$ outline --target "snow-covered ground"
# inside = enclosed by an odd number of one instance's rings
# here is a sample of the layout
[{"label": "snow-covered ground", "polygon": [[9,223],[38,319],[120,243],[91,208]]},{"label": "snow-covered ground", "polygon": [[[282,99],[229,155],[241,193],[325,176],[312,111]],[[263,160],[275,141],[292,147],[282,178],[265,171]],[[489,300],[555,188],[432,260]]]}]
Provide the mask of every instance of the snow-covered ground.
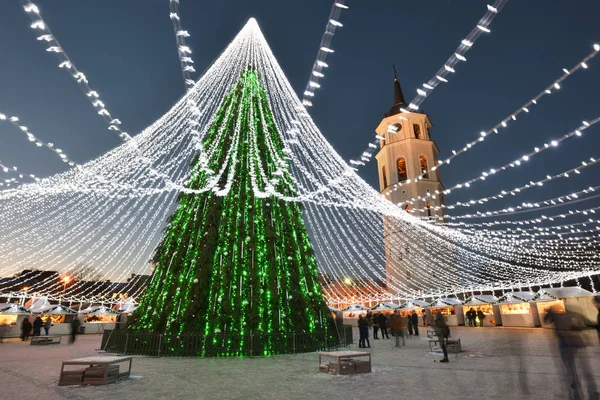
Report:
[{"label": "snow-covered ground", "polygon": [[[451,329],[454,337],[460,337],[463,345],[463,353],[451,355],[451,362],[447,364],[436,362],[441,356],[429,353],[428,343],[422,330],[420,339],[409,339],[405,348],[393,348],[393,340],[371,340],[373,363],[373,372],[369,374],[346,376],[333,376],[318,372],[318,357],[316,353],[248,359],[134,358],[133,377],[115,384],[99,387],[58,387],[57,382],[62,360],[79,357],[95,355],[100,343],[100,335],[80,336],[75,345],[62,344],[47,346],[33,346],[14,339],[0,345],[0,399],[28,398],[49,400],[60,399],[231,399],[423,399],[569,399],[568,393],[564,387],[565,375],[551,331],[538,329],[478,328],[455,328]],[[591,345],[581,352],[591,363],[595,379],[600,387],[600,349],[595,331],[587,331],[584,335]],[[529,395],[523,393],[524,388],[529,390]]]}]

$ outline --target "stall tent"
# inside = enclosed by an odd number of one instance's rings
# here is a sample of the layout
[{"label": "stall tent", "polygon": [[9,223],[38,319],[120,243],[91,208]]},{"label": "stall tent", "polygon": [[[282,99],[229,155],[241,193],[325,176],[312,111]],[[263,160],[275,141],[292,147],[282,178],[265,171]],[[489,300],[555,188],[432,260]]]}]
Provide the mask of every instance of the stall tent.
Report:
[{"label": "stall tent", "polygon": [[540,327],[541,324],[536,303],[534,301],[538,296],[537,294],[531,291],[522,291],[517,292],[509,292],[500,298],[499,303],[501,322],[503,326],[512,327]]},{"label": "stall tent", "polygon": [[[485,316],[483,321],[483,325],[488,327],[501,325],[501,320],[499,307],[497,306],[498,298],[492,295],[474,295],[461,306],[457,306],[457,310],[461,309],[460,315],[463,317],[463,324],[466,323],[466,319],[465,314],[472,309],[476,312],[481,310]],[[476,319],[477,326],[479,326],[479,316]]]},{"label": "stall tent", "polygon": [[412,311],[415,311],[419,317],[419,324],[425,327],[422,317],[425,313],[425,308],[428,307],[429,303],[425,301],[421,300],[410,300],[402,305],[400,308],[401,315],[406,316],[409,314],[412,314]]},{"label": "stall tent", "polygon": [[[443,315],[446,321],[449,326],[457,326],[460,324],[465,324],[461,314],[457,313],[456,307],[462,305],[462,303],[459,299],[455,298],[440,298],[430,303],[426,311],[428,321],[431,326],[433,322],[433,315],[439,313]],[[460,312],[460,306],[459,309]]]},{"label": "stall tent", "polygon": [[547,288],[538,290],[538,296],[536,303],[542,327],[552,327],[552,325],[544,321],[546,315],[549,308],[554,307],[560,312],[566,312],[570,314],[575,326],[581,328],[588,326],[595,326],[598,311],[594,305],[593,300],[594,294],[580,287],[564,287],[560,288]]},{"label": "stall tent", "polygon": [[85,328],[85,333],[102,333],[106,329],[114,329],[117,318],[120,313],[102,305],[97,306],[92,306],[79,312],[84,315],[84,321],[83,325]]},{"label": "stall tent", "polygon": [[71,333],[71,323],[74,318],[77,318],[77,312],[63,305],[52,305],[51,304],[41,307],[35,307],[30,309],[31,312],[36,315],[40,315],[44,322],[49,317],[52,321],[53,325],[51,326],[49,334],[52,335],[66,335]]},{"label": "stall tent", "polygon": [[348,325],[357,326],[359,315],[366,315],[367,311],[370,309],[360,304],[352,304],[347,307],[343,309],[343,316],[344,320]]},{"label": "stall tent", "polygon": [[19,337],[21,333],[20,329],[22,321],[29,316],[30,312],[28,309],[15,303],[0,303],[0,325],[0,329],[4,329],[4,337]]}]

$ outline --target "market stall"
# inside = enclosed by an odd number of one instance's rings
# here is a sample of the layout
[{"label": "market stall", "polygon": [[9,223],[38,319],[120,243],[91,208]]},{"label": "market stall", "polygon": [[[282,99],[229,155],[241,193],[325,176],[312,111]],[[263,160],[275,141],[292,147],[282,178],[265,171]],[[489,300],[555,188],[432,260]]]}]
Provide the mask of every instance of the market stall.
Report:
[{"label": "market stall", "polygon": [[102,333],[106,329],[114,329],[117,318],[119,316],[119,312],[113,310],[102,305],[98,306],[92,306],[79,312],[83,315],[83,325],[86,333]]},{"label": "market stall", "polygon": [[426,310],[427,316],[428,321],[430,325],[433,323],[433,319],[438,313],[442,315],[446,321],[447,325],[452,326],[457,326],[461,323],[465,323],[463,321],[462,315],[457,315],[457,306],[461,306],[462,302],[456,298],[440,298],[430,303]]},{"label": "market stall", "polygon": [[114,310],[120,313],[116,320],[116,324],[115,328],[118,329],[125,328],[127,323],[128,318],[130,317],[137,308],[137,304],[132,298],[124,297],[113,307],[113,311]]},{"label": "market stall", "polygon": [[4,337],[19,337],[21,333],[20,330],[21,322],[30,315],[30,311],[26,308],[15,303],[0,303],[0,325],[5,325],[4,327],[0,327],[0,329],[5,329],[4,333]]},{"label": "market stall", "polygon": [[65,335],[71,333],[71,323],[75,317],[77,319],[77,312],[65,306],[58,304],[53,305],[47,302],[47,299],[41,299],[38,301],[33,303],[29,310],[33,313],[32,314],[41,316],[42,320],[45,321],[49,317],[53,325],[50,330],[50,335]]},{"label": "market stall", "polygon": [[358,321],[359,315],[366,315],[369,310],[369,308],[359,304],[352,304],[342,310],[343,314],[344,323],[348,325],[354,326],[358,326]]},{"label": "market stall", "polygon": [[519,292],[508,292],[500,298],[498,304],[500,311],[500,321],[503,326],[512,327],[541,327],[537,307],[533,300],[537,297],[536,293],[529,291]]},{"label": "market stall", "polygon": [[[498,298],[492,295],[474,295],[463,304],[461,308],[461,314],[464,318],[464,323],[468,325],[467,320],[466,313],[472,310],[477,314],[481,311],[484,315],[483,322],[483,326],[490,327],[500,325],[501,320],[500,316],[500,310],[496,305],[498,301]],[[481,321],[478,315],[475,319],[476,326],[480,326]]]},{"label": "market stall", "polygon": [[371,311],[381,313],[393,313],[394,310],[399,308],[400,307],[398,304],[390,303],[380,303],[370,309]]},{"label": "market stall", "polygon": [[419,324],[423,326],[423,321],[422,317],[425,312],[425,307],[427,307],[428,303],[422,300],[412,300],[403,304],[399,309],[402,316],[405,317],[411,315],[414,310],[419,317]]},{"label": "market stall", "polygon": [[549,328],[553,326],[549,323],[545,322],[544,319],[549,309],[553,307],[559,312],[566,312],[570,314],[573,322],[576,327],[581,328],[588,326],[595,326],[598,311],[593,304],[593,298],[594,294],[580,287],[562,287],[560,288],[547,288],[539,290],[536,303],[542,327]]}]

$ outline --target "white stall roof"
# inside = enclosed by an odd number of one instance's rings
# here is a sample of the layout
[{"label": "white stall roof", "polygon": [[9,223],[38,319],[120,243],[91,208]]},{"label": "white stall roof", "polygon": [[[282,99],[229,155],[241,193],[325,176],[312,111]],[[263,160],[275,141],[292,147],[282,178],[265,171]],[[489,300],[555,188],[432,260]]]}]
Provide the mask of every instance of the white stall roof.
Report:
[{"label": "white stall roof", "polygon": [[400,308],[406,310],[411,310],[415,309],[415,306],[423,308],[424,307],[428,307],[430,303],[423,300],[410,300],[403,304]]},{"label": "white stall roof", "polygon": [[539,290],[538,293],[539,297],[538,301],[550,300],[555,299],[561,299],[571,297],[578,297],[593,296],[594,294],[582,288],[578,287],[562,287],[560,288],[544,288]]},{"label": "white stall roof", "polygon": [[129,298],[128,298],[118,302],[115,308],[118,311],[124,313],[131,313],[137,309],[137,304],[133,299]]},{"label": "white stall roof", "polygon": [[116,311],[101,305],[99,306],[92,306],[86,309],[79,312],[79,313],[89,315],[117,315],[120,313]]},{"label": "white stall roof", "polygon": [[428,307],[449,307],[457,305],[461,305],[462,303],[459,299],[455,298],[440,298],[442,299],[437,299],[430,303]]},{"label": "white stall roof", "polygon": [[0,314],[30,314],[30,311],[26,308],[15,303],[0,303]]},{"label": "white stall roof", "polygon": [[398,304],[382,302],[382,303],[377,304],[376,306],[371,308],[371,310],[376,311],[380,311],[391,310],[396,309],[400,307]]},{"label": "white stall roof", "polygon": [[46,308],[50,306],[51,306],[51,304],[46,296],[42,296],[38,298],[31,298],[27,303],[26,301],[25,305],[30,311],[35,313],[36,312],[40,309]]},{"label": "white stall roof", "polygon": [[527,302],[532,301],[536,299],[538,295],[531,291],[520,291],[516,292],[508,292],[500,298],[500,303],[513,303],[511,304],[522,302]]},{"label": "white stall roof", "polygon": [[471,305],[490,304],[494,304],[498,302],[498,298],[492,295],[474,295],[463,304],[467,305]]},{"label": "white stall roof", "polygon": [[363,311],[367,311],[370,309],[360,304],[353,304],[343,309],[342,311],[355,312]]},{"label": "white stall roof", "polygon": [[39,314],[58,315],[76,315],[77,313],[76,311],[62,305],[51,305],[44,307],[35,309],[30,311],[35,314]]}]

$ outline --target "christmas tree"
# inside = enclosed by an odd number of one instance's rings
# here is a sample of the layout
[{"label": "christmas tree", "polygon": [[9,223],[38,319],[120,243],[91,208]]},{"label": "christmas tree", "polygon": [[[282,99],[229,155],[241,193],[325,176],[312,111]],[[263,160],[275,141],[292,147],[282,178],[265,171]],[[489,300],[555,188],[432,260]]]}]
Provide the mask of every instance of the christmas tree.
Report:
[{"label": "christmas tree", "polygon": [[[136,330],[172,335],[196,334],[205,338],[198,355],[208,355],[207,349],[216,349],[213,355],[245,355],[250,347],[259,347],[262,354],[285,352],[295,345],[274,334],[289,333],[315,334],[322,341],[336,339],[330,314],[322,296],[315,258],[302,216],[301,204],[280,199],[295,196],[293,181],[287,163],[282,139],[278,133],[260,77],[254,68],[248,67],[242,74],[232,90],[224,99],[206,135],[203,145],[203,155],[193,162],[191,175],[186,187],[195,191],[183,191],[178,198],[178,205],[154,254],[154,270],[152,278],[141,298],[131,327]],[[216,182],[214,190],[200,191]],[[259,342],[248,343],[256,337],[261,338]]]}]

